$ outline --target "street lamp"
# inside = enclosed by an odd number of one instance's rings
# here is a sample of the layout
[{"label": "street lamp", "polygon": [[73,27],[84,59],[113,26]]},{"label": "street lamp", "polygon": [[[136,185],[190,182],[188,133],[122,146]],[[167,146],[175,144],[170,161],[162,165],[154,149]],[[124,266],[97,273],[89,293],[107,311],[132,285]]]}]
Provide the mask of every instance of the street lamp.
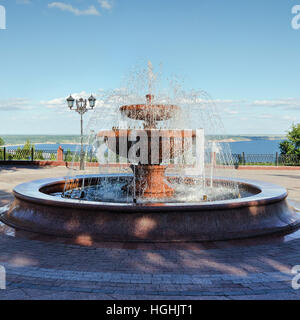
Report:
[{"label": "street lamp", "polygon": [[[81,141],[80,162],[80,170],[84,170],[84,159],[83,140],[83,116],[88,110],[92,110],[95,106],[96,100],[96,98],[91,95],[88,100],[83,98],[77,99],[75,100],[70,94],[70,97],[66,99],[68,106],[70,110],[74,110],[78,113],[80,114],[81,120]],[[76,108],[72,108],[74,107],[74,101],[76,104]],[[87,100],[89,103],[89,108],[88,105]]]}]

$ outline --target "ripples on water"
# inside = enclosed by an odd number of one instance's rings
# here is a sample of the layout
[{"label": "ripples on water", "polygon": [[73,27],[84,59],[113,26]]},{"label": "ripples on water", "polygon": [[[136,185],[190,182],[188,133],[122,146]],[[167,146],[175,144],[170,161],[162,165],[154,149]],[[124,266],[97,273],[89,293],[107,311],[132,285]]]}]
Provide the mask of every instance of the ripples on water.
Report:
[{"label": "ripples on water", "polygon": [[[159,203],[163,202],[174,203],[185,203],[206,202],[226,200],[249,197],[253,195],[253,191],[252,193],[241,187],[239,188],[240,192],[237,196],[236,192],[226,185],[209,187],[203,188],[201,184],[197,183],[193,184],[176,183],[172,183],[172,188],[174,188],[175,192],[174,196],[163,199],[156,199],[138,198],[137,203]],[[118,181],[107,181],[93,185],[87,186],[83,188],[78,188],[66,191],[65,193],[60,192],[51,194],[56,197],[63,197],[72,199],[101,202],[114,203],[133,203],[133,196],[125,189],[129,182],[120,180]],[[203,201],[205,195],[208,199]]]}]

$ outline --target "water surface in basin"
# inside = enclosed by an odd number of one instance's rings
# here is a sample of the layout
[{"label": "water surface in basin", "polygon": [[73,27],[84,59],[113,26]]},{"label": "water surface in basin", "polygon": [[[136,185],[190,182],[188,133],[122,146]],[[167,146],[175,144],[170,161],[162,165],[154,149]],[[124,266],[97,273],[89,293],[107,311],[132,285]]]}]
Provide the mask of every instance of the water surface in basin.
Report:
[{"label": "water surface in basin", "polygon": [[245,185],[239,185],[239,194],[237,195],[230,184],[213,182],[212,186],[208,186],[208,181],[205,182],[206,184],[205,188],[202,180],[190,179],[184,183],[181,181],[174,182],[174,179],[168,179],[168,183],[175,191],[173,196],[171,197],[157,199],[140,197],[136,197],[130,192],[128,187],[132,182],[132,178],[116,177],[100,178],[97,183],[70,189],[63,192],[54,192],[50,194],[56,197],[61,197],[81,200],[112,203],[132,203],[136,201],[138,203],[160,203],[164,202],[173,203],[184,203],[207,202],[244,198],[252,196],[259,193],[259,190],[251,189]]}]

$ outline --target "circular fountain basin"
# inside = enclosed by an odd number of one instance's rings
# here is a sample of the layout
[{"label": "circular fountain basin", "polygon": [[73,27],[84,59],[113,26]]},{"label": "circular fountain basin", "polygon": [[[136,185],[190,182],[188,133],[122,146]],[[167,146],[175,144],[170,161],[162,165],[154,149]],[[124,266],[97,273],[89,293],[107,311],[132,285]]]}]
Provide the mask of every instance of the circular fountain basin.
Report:
[{"label": "circular fountain basin", "polygon": [[[300,214],[287,203],[287,191],[282,187],[267,183],[249,180],[230,180],[238,183],[240,189],[247,191],[248,196],[236,199],[205,202],[178,203],[174,202],[154,203],[142,203],[100,202],[63,198],[52,195],[64,191],[65,178],[54,178],[34,181],[17,186],[14,190],[15,199],[9,210],[1,215],[0,219],[5,223],[15,228],[39,233],[70,237],[81,235],[87,235],[96,240],[109,241],[131,241],[154,242],[191,241],[211,241],[244,238],[258,236],[278,232],[289,232],[300,226]],[[115,179],[117,175],[77,176],[77,183],[88,177],[92,180],[107,179]],[[228,178],[218,178],[213,182],[218,183],[228,182]],[[123,174],[123,178],[130,176]]]}]

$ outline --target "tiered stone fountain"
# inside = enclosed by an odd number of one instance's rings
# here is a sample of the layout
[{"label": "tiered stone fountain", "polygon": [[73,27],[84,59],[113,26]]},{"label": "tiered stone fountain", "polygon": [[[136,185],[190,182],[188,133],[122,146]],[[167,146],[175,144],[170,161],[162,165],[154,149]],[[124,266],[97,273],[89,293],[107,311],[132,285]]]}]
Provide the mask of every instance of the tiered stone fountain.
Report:
[{"label": "tiered stone fountain", "polygon": [[[240,180],[215,176],[205,177],[203,173],[192,176],[173,174],[166,175],[167,160],[174,159],[182,154],[192,146],[183,142],[177,146],[176,139],[183,141],[184,130],[159,129],[157,124],[173,118],[180,108],[174,104],[154,103],[153,94],[147,94],[145,104],[127,104],[118,108],[121,113],[130,120],[143,122],[143,128],[137,130],[132,128],[98,131],[98,139],[105,138],[108,146],[117,155],[129,159],[133,173],[78,175],[67,179],[61,178],[39,180],[17,186],[14,190],[15,199],[8,210],[0,215],[0,219],[5,223],[16,228],[33,232],[69,237],[83,235],[104,241],[199,241],[222,240],[251,237],[277,232],[290,232],[300,225],[299,213],[287,203],[287,191],[278,186],[263,182]],[[132,139],[132,135],[146,137],[141,144],[142,148],[148,155],[142,161],[130,156],[130,151],[140,141]],[[159,139],[154,151],[152,140],[158,131]],[[230,185],[235,185],[238,193],[231,191]],[[203,197],[203,190],[211,192],[211,196],[207,194]],[[175,186],[179,180],[180,192]],[[187,200],[192,193],[192,200]],[[107,193],[112,194],[108,200]],[[168,151],[166,156],[162,150]]]},{"label": "tiered stone fountain", "polygon": [[[168,166],[161,163],[169,159],[164,159],[163,150],[168,148],[167,153],[172,159],[184,153],[186,149],[191,147],[184,138],[185,130],[172,130],[164,129],[157,130],[157,122],[167,120],[173,117],[175,113],[179,111],[179,107],[174,105],[152,104],[153,95],[146,95],[147,103],[145,104],[125,105],[120,107],[120,112],[129,118],[136,120],[140,120],[144,121],[144,130],[120,129],[114,129],[111,131],[102,131],[98,133],[98,137],[105,137],[108,142],[108,146],[119,155],[121,152],[120,147],[124,142],[127,146],[126,153],[121,156],[129,158],[128,153],[136,141],[132,142],[129,138],[133,131],[137,137],[146,136],[146,139],[141,142],[146,144],[140,148],[141,152],[146,149],[146,155],[144,163],[133,163],[131,166],[134,176],[133,183],[129,186],[125,186],[124,189],[128,188],[134,196],[152,199],[168,198],[174,195],[174,189],[166,183],[165,172]],[[157,149],[157,158],[153,160],[154,149]],[[176,139],[181,142],[179,148]],[[156,138],[156,133],[159,135]]]}]

